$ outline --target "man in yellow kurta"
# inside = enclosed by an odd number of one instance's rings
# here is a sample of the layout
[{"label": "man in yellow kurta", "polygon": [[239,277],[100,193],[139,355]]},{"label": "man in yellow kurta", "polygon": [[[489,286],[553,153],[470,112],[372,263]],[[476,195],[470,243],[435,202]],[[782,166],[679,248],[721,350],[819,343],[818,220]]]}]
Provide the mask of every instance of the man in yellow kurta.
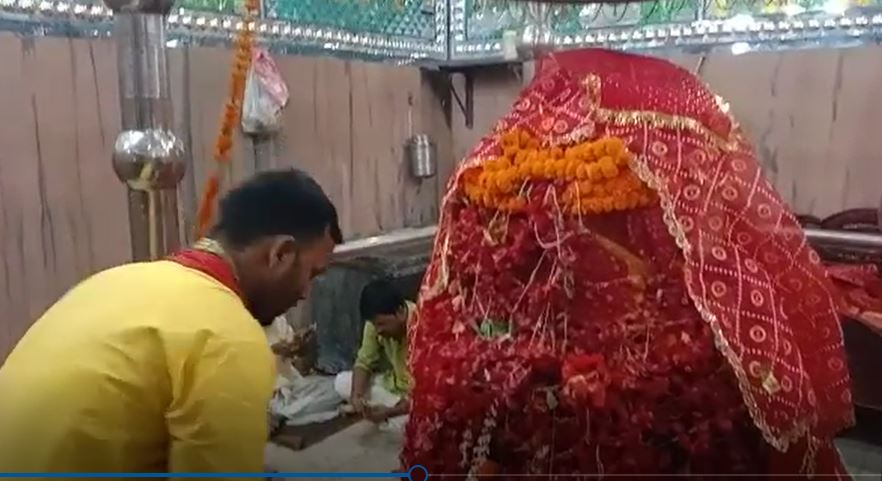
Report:
[{"label": "man in yellow kurta", "polygon": [[[388,426],[393,431],[403,431],[407,419],[411,382],[407,364],[407,325],[415,310],[415,306],[406,300],[389,280],[380,279],[371,282],[363,289],[360,299],[360,313],[365,322],[362,339],[353,370],[341,373],[335,378],[335,388],[340,396],[347,400],[355,412],[376,423]],[[379,370],[378,377],[373,374]]]},{"label": "man in yellow kurta", "polygon": [[335,209],[317,183],[303,172],[293,170],[263,173],[233,190],[221,201],[219,221],[212,237],[166,260],[125,265],[96,274],[76,286],[35,322],[0,369],[0,472],[261,472],[267,433],[267,406],[274,382],[273,357],[261,327],[305,297],[312,278],[324,270],[340,235]]}]

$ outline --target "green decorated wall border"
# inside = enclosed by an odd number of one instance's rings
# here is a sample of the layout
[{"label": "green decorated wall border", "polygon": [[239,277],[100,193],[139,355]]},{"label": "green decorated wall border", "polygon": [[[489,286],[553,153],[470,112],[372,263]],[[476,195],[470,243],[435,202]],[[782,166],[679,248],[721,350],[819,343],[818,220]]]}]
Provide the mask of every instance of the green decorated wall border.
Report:
[{"label": "green decorated wall border", "polygon": [[[263,0],[260,18],[247,26],[236,12],[242,11],[242,0],[180,0],[168,18],[169,46],[188,45],[227,45],[239,29],[250,28],[257,31],[260,42],[274,51],[284,53],[326,54],[374,60],[419,61],[444,62],[448,57],[448,0]],[[29,36],[55,35],[77,37],[98,37],[111,35],[112,12],[98,0],[0,0],[0,30],[13,31]]]},{"label": "green decorated wall border", "polygon": [[[260,18],[246,26],[238,15],[243,0],[181,0],[169,18],[169,45],[226,45],[238,29],[255,28],[261,42],[277,53],[328,54],[345,57],[430,64],[493,63],[506,60],[503,56],[503,38],[516,39],[525,25],[535,20],[515,0],[263,0]],[[733,53],[791,48],[835,47],[879,43],[882,38],[882,0],[650,0],[625,4],[566,5],[552,8],[548,17],[553,43],[560,48],[602,47],[632,50],[696,50],[712,48],[729,48]],[[0,30],[15,31],[28,36],[50,35],[80,37],[109,36],[112,14],[99,0],[0,0]]]},{"label": "green decorated wall border", "polygon": [[[736,54],[756,50],[774,50],[794,48],[841,47],[881,42],[882,36],[882,0],[650,0],[623,4],[564,5],[553,7],[548,14],[553,43],[559,48],[600,47],[630,50],[705,50],[711,48],[727,48]],[[510,30],[515,38],[524,24],[532,21],[522,2],[507,0],[450,0],[451,30],[450,58],[454,61],[487,62],[503,60],[503,33]]]}]

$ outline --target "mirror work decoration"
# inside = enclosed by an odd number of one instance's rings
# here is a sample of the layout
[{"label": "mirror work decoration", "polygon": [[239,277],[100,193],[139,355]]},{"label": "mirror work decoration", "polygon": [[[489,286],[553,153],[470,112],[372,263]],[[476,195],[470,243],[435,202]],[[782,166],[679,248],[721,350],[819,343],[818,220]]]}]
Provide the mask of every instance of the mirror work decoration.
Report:
[{"label": "mirror work decoration", "polygon": [[[548,41],[558,48],[593,46],[635,50],[695,50],[724,47],[736,54],[750,51],[789,48],[840,47],[877,42],[882,25],[882,0],[654,0],[627,2],[618,1],[568,4],[507,0],[262,0],[260,18],[248,26],[241,20],[242,0],[180,0],[168,18],[170,34],[169,46],[228,44],[239,29],[255,28],[258,41],[278,53],[305,54],[330,54],[345,57],[404,62],[455,63],[493,63],[505,60],[506,42],[524,42],[524,32],[540,24],[549,34]],[[0,29],[30,36],[109,37],[112,12],[98,0],[0,0]]]},{"label": "mirror work decoration", "polygon": [[757,50],[775,50],[785,48],[839,47],[877,42],[876,37],[882,27],[882,0],[654,0],[648,1],[565,4],[508,0],[450,0],[452,59],[485,59],[501,57],[507,31],[517,38],[526,25],[542,25],[551,32],[551,42],[558,48],[593,46],[637,50],[690,50],[725,47],[736,54]]}]

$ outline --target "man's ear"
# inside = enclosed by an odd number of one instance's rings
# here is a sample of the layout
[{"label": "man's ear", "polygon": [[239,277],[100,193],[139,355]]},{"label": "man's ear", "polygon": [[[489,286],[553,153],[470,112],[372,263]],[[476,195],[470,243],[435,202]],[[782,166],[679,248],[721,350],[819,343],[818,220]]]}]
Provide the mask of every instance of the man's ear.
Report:
[{"label": "man's ear", "polygon": [[273,266],[279,263],[286,262],[286,259],[295,254],[298,247],[298,242],[291,236],[274,236],[270,241],[270,247],[268,251],[270,265]]}]

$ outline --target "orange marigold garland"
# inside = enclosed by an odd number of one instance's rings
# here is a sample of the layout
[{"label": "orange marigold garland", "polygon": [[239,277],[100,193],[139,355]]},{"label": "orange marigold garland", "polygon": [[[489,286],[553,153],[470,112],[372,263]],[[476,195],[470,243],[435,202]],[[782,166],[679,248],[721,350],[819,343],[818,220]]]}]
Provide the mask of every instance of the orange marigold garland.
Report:
[{"label": "orange marigold garland", "polygon": [[253,20],[257,16],[260,6],[259,0],[245,0],[245,14],[243,18],[243,25],[234,42],[235,55],[231,75],[228,98],[224,106],[218,135],[214,147],[213,158],[216,164],[214,170],[207,180],[198,210],[195,237],[200,238],[204,236],[211,225],[214,215],[214,211],[225,169],[229,163],[235,129],[240,117],[243,96],[245,88],[248,70],[251,64],[254,37]]},{"label": "orange marigold garland", "polygon": [[626,210],[648,205],[655,200],[653,191],[643,183],[629,167],[632,156],[620,138],[606,137],[597,140],[583,142],[564,149],[559,147],[541,148],[539,142],[526,131],[514,130],[501,134],[503,154],[499,157],[489,160],[465,174],[464,192],[471,201],[486,207],[511,212],[523,210],[526,202],[524,189],[529,181],[548,181],[563,189],[561,200],[564,211],[569,214],[590,215]]}]

